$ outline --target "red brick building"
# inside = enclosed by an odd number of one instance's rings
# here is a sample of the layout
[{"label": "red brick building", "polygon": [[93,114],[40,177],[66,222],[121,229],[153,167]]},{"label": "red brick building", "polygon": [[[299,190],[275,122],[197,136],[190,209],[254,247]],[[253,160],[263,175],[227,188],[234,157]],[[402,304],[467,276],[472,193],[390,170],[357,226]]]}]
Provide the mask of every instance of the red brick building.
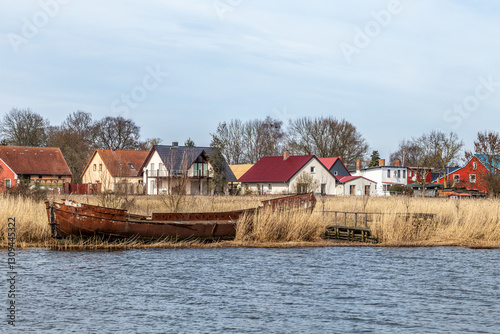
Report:
[{"label": "red brick building", "polygon": [[27,147],[5,146],[0,146],[0,190],[3,190],[16,187],[21,181],[30,184],[40,184],[49,188],[62,187],[63,182],[70,182],[72,174],[59,148]]}]

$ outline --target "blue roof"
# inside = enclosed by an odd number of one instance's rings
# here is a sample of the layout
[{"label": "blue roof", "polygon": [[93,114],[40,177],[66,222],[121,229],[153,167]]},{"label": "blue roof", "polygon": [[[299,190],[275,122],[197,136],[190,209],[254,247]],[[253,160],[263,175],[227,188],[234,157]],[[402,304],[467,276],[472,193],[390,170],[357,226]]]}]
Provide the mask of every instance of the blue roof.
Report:
[{"label": "blue roof", "polygon": [[475,154],[475,158],[476,156],[480,162],[486,167],[494,167],[498,169],[500,169],[500,157],[495,155],[479,154]]}]

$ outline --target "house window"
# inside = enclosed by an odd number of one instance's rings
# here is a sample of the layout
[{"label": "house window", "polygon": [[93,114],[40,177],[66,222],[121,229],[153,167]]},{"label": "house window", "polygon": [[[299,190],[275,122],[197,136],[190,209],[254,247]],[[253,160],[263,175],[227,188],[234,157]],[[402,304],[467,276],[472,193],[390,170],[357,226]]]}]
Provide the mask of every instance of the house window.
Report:
[{"label": "house window", "polygon": [[271,191],[272,189],[272,184],[268,184],[268,190]]},{"label": "house window", "polygon": [[389,192],[390,185],[383,185],[383,191],[385,192]]},{"label": "house window", "polygon": [[132,163],[128,162],[130,163],[127,163],[130,169],[135,169]]},{"label": "house window", "polygon": [[365,185],[365,193],[363,193],[367,196],[371,195],[370,194],[370,190],[371,186],[369,185]]},{"label": "house window", "polygon": [[5,188],[11,188],[11,179],[5,179]]},{"label": "house window", "polygon": [[93,164],[93,171],[96,171],[97,167],[96,169],[96,164]]},{"label": "house window", "polygon": [[401,170],[398,170],[397,173],[397,177],[400,178],[401,176]]},{"label": "house window", "polygon": [[473,162],[473,170],[476,170],[477,168],[477,162]]},{"label": "house window", "polygon": [[396,178],[398,173],[396,172],[398,171],[394,171],[394,178]]},{"label": "house window", "polygon": [[326,194],[326,185],[327,184],[323,183],[321,185],[321,194],[324,195]]},{"label": "house window", "polygon": [[387,177],[390,178],[391,176],[391,171],[389,170],[387,170]]},{"label": "house window", "polygon": [[354,185],[350,185],[350,195],[355,195],[356,190],[356,186]]},{"label": "house window", "polygon": [[99,171],[102,171],[102,164],[99,164]]},{"label": "house window", "polygon": [[61,180],[62,178],[62,176],[58,176],[58,179]]},{"label": "house window", "polygon": [[338,171],[334,171],[334,174],[335,176],[338,175]]},{"label": "house window", "polygon": [[150,170],[154,170],[154,163],[151,163],[150,166]]},{"label": "house window", "polygon": [[405,178],[406,178],[406,170],[403,170],[402,173],[402,177]]},{"label": "house window", "polygon": [[460,181],[460,175],[458,174],[454,174],[453,177],[453,182],[456,183]]},{"label": "house window", "polygon": [[474,174],[470,174],[469,177],[469,182],[471,183],[475,183],[476,181],[476,175]]},{"label": "house window", "polygon": [[310,168],[310,172],[313,173],[315,173],[315,166],[311,166]]}]

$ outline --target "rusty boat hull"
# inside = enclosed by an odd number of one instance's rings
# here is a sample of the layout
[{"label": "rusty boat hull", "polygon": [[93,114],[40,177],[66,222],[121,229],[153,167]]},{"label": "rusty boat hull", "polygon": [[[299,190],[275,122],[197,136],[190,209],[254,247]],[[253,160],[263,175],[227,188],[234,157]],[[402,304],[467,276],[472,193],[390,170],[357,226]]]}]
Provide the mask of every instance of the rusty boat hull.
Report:
[{"label": "rusty boat hull", "polygon": [[150,216],[130,214],[125,210],[115,209],[70,201],[63,201],[62,203],[46,202],[46,208],[52,235],[56,238],[62,238],[71,236],[86,237],[131,238],[150,239],[162,239],[166,238],[178,240],[187,239],[211,239],[222,240],[233,239],[236,234],[236,222],[243,214],[252,215],[259,210],[263,209],[278,210],[294,207],[312,209],[317,201],[312,193],[284,197],[272,200],[263,201],[263,206],[251,209],[221,212],[179,213],[154,213]]}]

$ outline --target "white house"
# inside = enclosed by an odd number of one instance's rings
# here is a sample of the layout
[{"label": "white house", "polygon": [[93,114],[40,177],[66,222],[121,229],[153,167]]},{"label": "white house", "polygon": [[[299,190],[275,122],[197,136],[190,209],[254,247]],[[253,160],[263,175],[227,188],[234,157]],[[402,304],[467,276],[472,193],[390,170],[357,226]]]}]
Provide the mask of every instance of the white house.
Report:
[{"label": "white house", "polygon": [[361,168],[361,163],[358,159],[356,168],[357,167],[356,171],[351,174],[354,176],[361,176],[372,181],[376,182],[374,194],[380,196],[390,196],[389,188],[393,185],[408,185],[408,168],[396,164],[396,166],[385,166],[385,159],[379,159],[379,166],[371,167]]},{"label": "white house", "polygon": [[[141,174],[143,181],[147,186],[147,195],[169,194],[183,186],[187,195],[199,195],[214,194],[214,188],[210,181],[213,176],[213,168],[209,157],[215,152],[215,149],[208,147],[194,147],[178,146],[176,141],[172,146],[162,145],[155,145],[149,153],[141,169]],[[223,161],[228,182],[233,183],[238,182],[226,161]]]},{"label": "white house", "polygon": [[373,181],[361,176],[336,176],[338,182],[336,192],[337,196],[372,196],[377,195],[376,190],[376,182]]},{"label": "white house", "polygon": [[336,180],[332,173],[313,155],[290,156],[286,151],[283,156],[273,156],[263,157],[242,176],[239,179],[242,185],[243,191],[250,191],[262,194],[282,194],[312,192],[328,195],[334,195],[336,191]]}]

